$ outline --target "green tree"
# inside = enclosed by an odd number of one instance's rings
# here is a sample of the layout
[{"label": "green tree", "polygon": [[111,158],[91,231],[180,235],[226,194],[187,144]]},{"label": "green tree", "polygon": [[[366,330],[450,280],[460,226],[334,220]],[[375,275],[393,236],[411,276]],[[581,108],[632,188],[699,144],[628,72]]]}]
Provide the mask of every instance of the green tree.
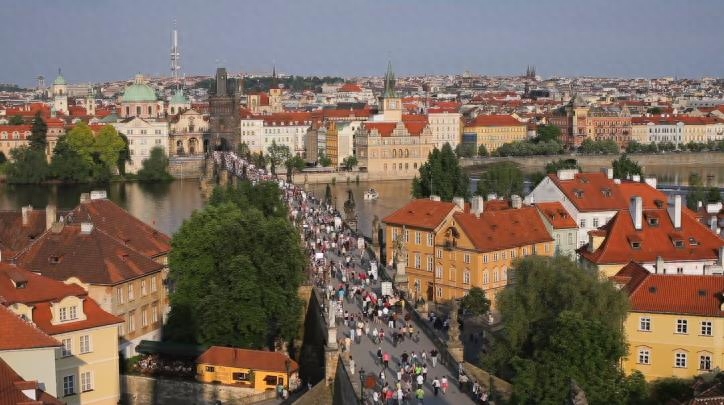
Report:
[{"label": "green tree", "polygon": [[23,117],[19,115],[15,115],[10,118],[8,123],[10,124],[8,125],[23,125],[24,123]]},{"label": "green tree", "polygon": [[81,157],[85,161],[90,164],[94,164],[94,157],[93,159],[95,141],[93,133],[89,126],[81,121],[73,127],[66,135],[66,141],[70,147],[74,149]]},{"label": "green tree", "polygon": [[138,179],[145,182],[160,181],[171,181],[173,178],[168,172],[169,161],[162,147],[157,146],[151,149],[149,158],[142,161],[142,167],[138,172]]},{"label": "green tree", "polygon": [[456,155],[461,158],[470,158],[475,156],[476,152],[475,145],[471,143],[460,143],[456,146],[455,151]]},{"label": "green tree", "polygon": [[477,151],[478,156],[483,157],[488,157],[489,155],[489,153],[487,149],[484,144],[481,144],[478,149],[478,153]]},{"label": "green tree", "polygon": [[485,314],[489,310],[490,306],[490,300],[486,296],[484,291],[479,287],[472,287],[468,292],[468,294],[462,298],[461,303],[461,307],[471,313],[472,315],[477,316]]},{"label": "green tree", "polygon": [[304,159],[297,155],[288,158],[285,162],[285,166],[287,169],[287,173],[288,181],[291,182],[294,172],[301,172],[306,166]]},{"label": "green tree", "polygon": [[237,148],[237,152],[238,156],[245,157],[249,155],[250,154],[250,150],[248,146],[245,142],[242,142],[238,144]]},{"label": "green tree", "polygon": [[354,155],[350,155],[343,159],[342,165],[347,171],[351,171],[358,164],[358,160],[356,156]]},{"label": "green tree", "polygon": [[114,127],[110,125],[105,125],[98,133],[94,140],[93,152],[97,157],[97,159],[111,171],[114,171],[118,166],[118,162],[122,152],[126,145],[123,139],[118,133]]},{"label": "green tree", "polygon": [[7,158],[4,152],[0,151],[0,164],[3,164],[7,162]]},{"label": "green tree", "polygon": [[268,148],[268,158],[271,165],[271,173],[276,176],[276,168],[291,157],[291,153],[288,146],[284,145],[279,145],[273,140],[271,145]]},{"label": "green tree", "polygon": [[503,197],[509,197],[514,194],[522,195],[524,182],[524,177],[522,172],[518,166],[512,162],[496,162],[486,167],[486,171],[481,174],[477,187],[477,194],[481,196],[485,197],[489,194],[493,193]]},{"label": "green tree", "polygon": [[324,153],[320,153],[318,159],[318,163],[323,167],[329,167],[332,163],[332,159],[325,154]]},{"label": "green tree", "polygon": [[538,127],[537,134],[535,141],[536,143],[545,142],[560,142],[562,133],[559,127],[552,125],[541,125]]},{"label": "green tree", "polygon": [[443,201],[451,201],[455,197],[462,197],[466,199],[470,199],[469,178],[459,165],[459,161],[448,142],[440,150],[436,148],[429,154],[427,162],[422,165],[419,169],[419,177],[415,177],[412,182],[412,195],[416,198],[426,198],[433,194],[440,196]]},{"label": "green tree", "polygon": [[626,353],[626,344],[621,325],[626,316],[628,302],[626,296],[611,283],[583,270],[567,258],[531,256],[514,261],[515,282],[498,294],[498,307],[507,326],[495,338],[495,344],[484,362],[504,378],[513,382],[513,402],[524,404],[565,404],[570,380],[574,379],[586,393],[590,404],[623,403],[626,398],[625,379],[619,367],[620,360]]},{"label": "green tree", "polygon": [[32,123],[31,134],[29,140],[29,144],[31,149],[41,151],[45,153],[47,146],[47,130],[48,130],[46,122],[43,119],[39,110],[35,115]]},{"label": "green tree", "polygon": [[617,159],[612,161],[613,174],[614,178],[623,179],[629,178],[629,176],[638,175],[643,176],[643,171],[641,167],[637,162],[630,159],[627,154],[623,154]]},{"label": "green tree", "polygon": [[652,107],[650,107],[647,111],[648,114],[657,115],[658,115],[662,114],[662,110],[660,107],[656,106]]},{"label": "green tree", "polygon": [[87,182],[91,180],[93,172],[93,168],[92,164],[83,159],[80,155],[67,141],[67,135],[64,135],[59,138],[54,150],[50,166],[50,172],[51,176],[64,182],[78,183]]},{"label": "green tree", "polygon": [[545,173],[557,173],[558,170],[567,169],[576,169],[581,170],[580,166],[577,163],[577,159],[558,159],[558,160],[547,163],[545,167]]},{"label": "green tree", "polygon": [[22,184],[35,184],[45,181],[49,173],[48,165],[44,151],[34,150],[27,146],[21,146],[10,150],[11,162],[7,164],[6,171],[9,183]]},{"label": "green tree", "polygon": [[125,175],[125,166],[128,161],[130,161],[130,151],[128,138],[123,134],[119,132],[119,135],[123,141],[124,145],[123,149],[119,153],[118,160],[116,164],[118,172],[121,176]]}]

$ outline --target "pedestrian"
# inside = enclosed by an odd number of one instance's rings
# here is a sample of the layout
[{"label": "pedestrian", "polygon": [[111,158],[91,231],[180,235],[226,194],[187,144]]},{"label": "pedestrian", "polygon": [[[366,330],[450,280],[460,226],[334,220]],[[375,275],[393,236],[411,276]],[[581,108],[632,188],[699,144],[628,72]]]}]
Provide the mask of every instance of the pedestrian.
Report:
[{"label": "pedestrian", "polygon": [[373,391],[372,397],[373,401],[374,404],[378,404],[380,403],[379,400],[380,396],[378,392],[377,391]]},{"label": "pedestrian", "polygon": [[419,405],[422,405],[424,402],[424,391],[422,388],[418,388],[415,393],[415,396]]},{"label": "pedestrian", "polygon": [[438,351],[434,348],[430,351],[430,358],[432,363],[432,367],[435,368],[437,364]]},{"label": "pedestrian", "polygon": [[379,343],[378,336],[378,331],[375,327],[372,331],[372,341],[376,343]]},{"label": "pedestrian", "polygon": [[436,376],[432,382],[433,391],[435,396],[439,396],[438,395],[440,387],[440,382],[437,376]]},{"label": "pedestrian", "polygon": [[445,395],[449,386],[449,384],[448,380],[446,376],[443,376],[442,380],[441,378],[441,386],[443,393],[443,395]]},{"label": "pedestrian", "polygon": [[418,374],[416,378],[417,386],[419,388],[421,388],[423,386],[424,382],[423,378],[421,374]]},{"label": "pedestrian", "polygon": [[355,371],[355,363],[354,359],[350,356],[349,358],[349,362],[350,374],[353,375],[354,375]]},{"label": "pedestrian", "polygon": [[420,356],[423,364],[427,364],[427,352],[424,350],[423,350]]},{"label": "pedestrian", "polygon": [[349,333],[350,334],[350,338],[351,342],[355,342],[356,341],[355,336],[355,330],[356,329],[352,328]]},{"label": "pedestrian", "polygon": [[427,374],[428,372],[427,365],[425,364],[423,364],[422,369],[422,375],[424,380],[426,381]]},{"label": "pedestrian", "polygon": [[389,362],[391,357],[389,353],[390,352],[384,352],[383,357],[383,361],[384,367],[386,370],[389,366]]}]

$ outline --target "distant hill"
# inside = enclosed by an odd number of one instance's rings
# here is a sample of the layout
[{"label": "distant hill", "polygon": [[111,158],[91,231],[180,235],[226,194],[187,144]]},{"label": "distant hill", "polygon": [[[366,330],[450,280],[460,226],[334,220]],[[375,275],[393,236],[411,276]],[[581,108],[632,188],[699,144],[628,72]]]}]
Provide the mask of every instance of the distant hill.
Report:
[{"label": "distant hill", "polygon": [[12,84],[0,83],[0,91],[12,92],[23,91],[29,91],[28,89],[22,88],[14,84]]}]

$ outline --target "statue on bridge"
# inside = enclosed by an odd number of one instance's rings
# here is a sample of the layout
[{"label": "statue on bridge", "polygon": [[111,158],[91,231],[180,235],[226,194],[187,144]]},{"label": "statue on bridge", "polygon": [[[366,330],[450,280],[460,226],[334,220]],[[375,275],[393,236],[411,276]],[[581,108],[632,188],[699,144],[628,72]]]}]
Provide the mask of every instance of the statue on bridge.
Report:
[{"label": "statue on bridge", "polygon": [[352,228],[356,230],[357,220],[357,216],[355,210],[356,206],[353,193],[351,189],[348,189],[348,197],[344,204],[345,219],[348,225]]}]

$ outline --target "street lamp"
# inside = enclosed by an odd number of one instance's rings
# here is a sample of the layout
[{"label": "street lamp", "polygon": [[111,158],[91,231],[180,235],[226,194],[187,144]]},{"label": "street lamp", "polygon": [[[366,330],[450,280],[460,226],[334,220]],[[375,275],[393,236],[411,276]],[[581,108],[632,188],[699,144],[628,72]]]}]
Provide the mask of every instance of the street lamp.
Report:
[{"label": "street lamp", "polygon": [[364,398],[365,400],[364,393],[364,388],[365,390],[364,384],[365,376],[365,372],[363,368],[360,368],[359,372],[360,380],[360,404],[364,404]]}]

